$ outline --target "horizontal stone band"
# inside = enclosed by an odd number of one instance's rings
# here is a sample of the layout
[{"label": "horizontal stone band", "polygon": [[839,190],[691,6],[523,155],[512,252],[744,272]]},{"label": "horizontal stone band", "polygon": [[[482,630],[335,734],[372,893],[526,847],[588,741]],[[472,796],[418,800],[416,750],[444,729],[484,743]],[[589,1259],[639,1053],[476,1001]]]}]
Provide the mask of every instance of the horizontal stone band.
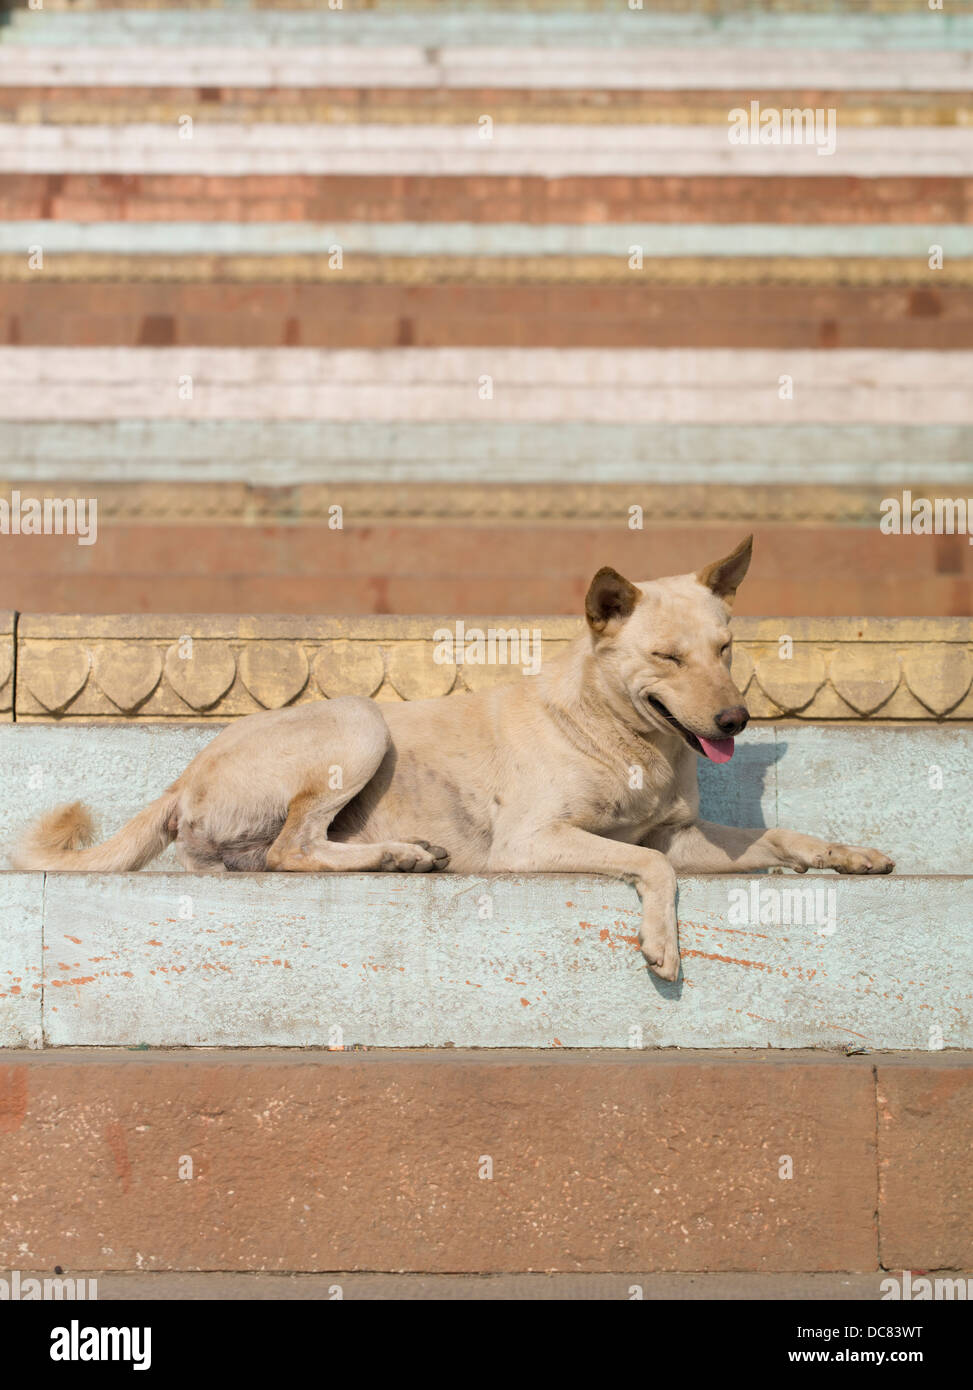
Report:
[{"label": "horizontal stone band", "polygon": [[[230,1287],[241,1296],[357,1297],[363,1282],[381,1297],[403,1291],[403,1270],[428,1284],[431,1271],[468,1272],[467,1292],[478,1301],[495,1290],[490,1271],[567,1269],[574,1288],[602,1272],[605,1297],[630,1300],[651,1270],[760,1271],[760,1297],[787,1296],[787,1271],[869,1271],[826,1281],[826,1293],[879,1299],[894,1270],[893,1289],[911,1280],[917,1297],[921,1271],[946,1271],[950,1299],[967,1286],[950,1274],[973,1265],[967,1182],[973,1102],[970,1054],[845,1056],[679,1052],[553,1053],[428,1052],[411,1056],[314,1050],[276,1055],[242,1049],[153,1053],[118,1049],[80,1057],[61,1051],[7,1053],[4,1069],[4,1164],[0,1176],[0,1264],[46,1278],[64,1256],[64,1228],[72,1231],[70,1273],[93,1271],[103,1292],[133,1295],[110,1271],[140,1270],[148,1298],[164,1296],[165,1270],[397,1271],[400,1279],[235,1275]],[[519,1286],[526,1297],[550,1298],[558,1280],[538,1273]],[[681,1296],[698,1299],[720,1274],[685,1276]],[[194,1181],[178,1182],[174,1156],[192,1155]],[[795,1181],[782,1182],[779,1156],[796,1154]],[[71,1135],[71,1162],[51,1134]],[[193,1296],[194,1282],[182,1277],[177,1297]],[[213,1274],[203,1274],[200,1294],[213,1296]],[[486,1147],[494,1180],[480,1182]],[[809,1294],[806,1273],[795,1296]]]},{"label": "horizontal stone band", "polygon": [[[633,888],[592,875],[206,875],[148,872],[122,875],[0,874],[7,944],[0,981],[0,1044],[117,1047],[136,1039],[149,1046],[402,1047],[656,1048],[661,1047],[849,1047],[930,1051],[973,1047],[973,1017],[967,985],[973,962],[973,879],[946,875],[871,879],[792,875],[755,880],[725,875],[679,879],[679,908],[682,982],[655,988],[638,948],[639,905]],[[793,901],[785,923],[782,897],[787,891],[810,895]],[[938,949],[927,949],[933,921]]]},{"label": "horizontal stone band", "polygon": [[[25,722],[63,720],[154,721],[221,719],[331,696],[357,694],[383,700],[417,699],[485,688],[518,675],[516,663],[465,664],[437,660],[435,632],[453,628],[456,618],[205,618],[195,615],[94,617],[23,615],[17,629],[16,719]],[[973,619],[754,619],[740,618],[735,624],[734,676],[756,719],[887,721],[973,718]],[[544,656],[556,655],[581,628],[581,620],[566,618],[466,617],[466,628],[542,631]],[[4,638],[7,674],[2,687],[10,708],[13,665],[12,624],[8,618],[8,636]]]},{"label": "horizontal stone band", "polygon": [[870,51],[884,53],[964,50],[973,47],[973,20],[967,13],[927,11],[808,13],[767,12],[756,8],[740,13],[634,11],[619,7],[592,14],[576,9],[546,15],[526,8],[502,9],[474,5],[461,8],[435,6],[415,14],[390,10],[341,12],[329,9],[246,9],[235,14],[229,44],[226,15],[194,8],[158,13],[148,10],[54,13],[15,8],[6,27],[3,41],[12,48],[42,49],[69,44],[107,51],[148,42],[163,50],[196,47],[271,50],[294,45],[326,54],[337,48],[381,52],[393,47],[467,52],[509,45],[546,50],[585,49],[604,60],[615,52],[672,46],[698,49],[823,48],[839,53]]},{"label": "horizontal stone band", "polygon": [[809,224],[856,226],[967,224],[973,208],[973,178],[946,180],[921,175],[857,178],[827,175],[808,181],[793,170],[778,176],[613,176],[546,178],[540,176],[344,175],[327,178],[302,172],[289,175],[284,189],[273,175],[199,175],[132,173],[121,181],[68,172],[7,174],[0,188],[0,206],[9,220],[109,221],[248,222],[450,222],[553,224],[593,225],[646,222],[676,224],[782,224],[794,230]]},{"label": "horizontal stone band", "polygon": [[137,281],[194,283],[363,283],[386,285],[630,284],[634,281],[704,287],[716,285],[822,285],[926,287],[973,286],[973,259],[947,259],[940,269],[931,270],[926,257],[685,257],[646,258],[633,269],[627,249],[612,256],[475,257],[347,255],[338,268],[329,254],[248,256],[188,254],[170,256],[56,252],[46,255],[40,271],[26,252],[0,254],[0,282],[36,283],[39,278],[64,283]]},{"label": "horizontal stone band", "polygon": [[973,258],[973,227],[963,224],[866,225],[820,224],[797,226],[778,223],[600,222],[581,223],[370,221],[356,222],[82,221],[39,219],[0,223],[0,255],[25,257],[36,248],[43,252],[45,274],[49,256],[57,267],[65,256],[82,255],[139,259],[146,256],[256,257],[331,256],[339,249],[344,257],[409,259],[447,257],[464,262],[471,258],[501,258],[528,262],[544,256],[583,262],[592,258],[629,259],[636,250],[649,261],[660,259],[687,262],[697,258],[738,261],[846,260],[928,258],[933,247],[942,249],[945,271],[951,261]]},{"label": "horizontal stone band", "polygon": [[0,173],[170,174],[197,175],[538,175],[548,178],[571,176],[727,175],[829,177],[927,176],[962,177],[973,175],[973,127],[854,127],[836,134],[834,148],[825,156],[822,143],[731,144],[728,127],[651,125],[497,125],[485,139],[481,127],[382,124],[334,125],[324,141],[316,125],[200,123],[183,139],[178,126],[153,124],[52,126],[0,124]]},{"label": "horizontal stone band", "polygon": [[[726,128],[729,110],[748,107],[754,90],[700,91],[589,89],[483,89],[330,87],[322,90],[223,86],[200,93],[199,86],[175,86],[171,88],[0,86],[0,121],[54,125],[157,123],[176,125],[188,115],[195,121],[338,124],[379,122],[410,125],[416,122],[475,126],[485,113],[497,124],[567,123],[574,124],[714,125]],[[761,88],[760,101],[763,108],[814,109],[838,105],[840,127],[909,126],[968,126],[972,120],[967,96],[961,92],[885,91],[835,91]]]},{"label": "horizontal stone band", "polygon": [[473,421],[496,423],[629,422],[633,424],[973,424],[973,400],[968,389],[973,354],[968,351],[799,351],[657,350],[472,348],[365,350],[159,348],[134,352],[98,348],[0,348],[0,420],[222,419],[398,422]]},{"label": "horizontal stone band", "polygon": [[962,51],[836,51],[821,47],[798,49],[645,48],[641,51],[552,48],[443,49],[430,55],[417,48],[334,47],[314,49],[277,46],[266,53],[222,44],[208,48],[26,45],[0,44],[0,86],[171,87],[175,86],[293,88],[347,87],[546,89],[688,90],[789,89],[884,91],[893,88],[921,92],[963,91],[969,82],[970,53]]},{"label": "horizontal stone band", "polygon": [[[874,14],[901,15],[903,0],[719,0],[720,10],[728,14],[746,14],[758,8],[769,14],[864,15]],[[474,0],[468,8],[491,9],[509,12],[601,13],[615,9],[614,0]],[[449,0],[343,0],[342,8],[349,13],[434,13],[449,4]],[[322,0],[231,0],[235,12],[307,11],[320,9]],[[713,0],[641,0],[640,8],[649,13],[713,15]],[[118,7],[115,0],[45,0],[44,12],[115,11]],[[186,10],[183,0],[130,0],[125,9],[156,12],[162,24],[168,12]],[[192,0],[193,10],[226,10],[228,0]],[[973,0],[950,0],[949,13],[973,14]],[[12,8],[26,8],[28,0],[13,0]]]},{"label": "horizontal stone band", "polygon": [[[93,482],[108,506],[116,505],[108,483],[237,483],[278,489],[283,486],[382,488],[383,505],[403,515],[411,505],[427,516],[480,501],[488,512],[502,504],[508,516],[517,504],[501,502],[496,486],[548,485],[548,506],[601,508],[619,501],[609,493],[614,484],[638,489],[625,502],[639,501],[644,489],[658,489],[662,507],[683,488],[709,485],[706,502],[718,511],[737,488],[768,488],[779,498],[781,487],[816,486],[823,507],[829,486],[871,488],[952,482],[961,491],[973,482],[973,426],[738,425],[526,424],[487,422],[333,423],[325,431],[314,421],[154,420],[131,419],[110,421],[0,421],[0,456],[9,487],[55,479]],[[436,496],[408,491],[421,486],[436,488]],[[62,495],[50,483],[37,495]],[[140,504],[137,492],[128,498],[129,512]],[[461,489],[481,485],[480,499]],[[856,518],[855,498],[847,497],[850,517]],[[250,507],[277,506],[252,497]],[[554,487],[563,491],[563,504],[554,502]],[[189,491],[183,504],[193,507],[197,500]],[[598,460],[596,480],[592,476],[592,460]]]},{"label": "horizontal stone band", "polygon": [[[633,506],[641,507],[644,521],[653,528],[668,522],[710,524],[731,521],[744,525],[805,523],[877,528],[889,487],[820,483],[800,485],[731,482],[732,462],[724,465],[726,480],[695,484],[609,483],[458,483],[445,465],[443,482],[366,483],[337,475],[333,481],[279,483],[281,469],[268,459],[266,483],[196,481],[199,469],[187,468],[181,481],[105,481],[119,471],[101,464],[97,480],[91,476],[90,467],[81,457],[59,479],[38,481],[38,468],[19,467],[0,480],[0,498],[24,490],[26,479],[31,478],[30,497],[43,501],[75,496],[83,485],[97,500],[99,525],[208,525],[327,524],[336,503],[342,507],[344,529],[385,522],[426,527],[442,522],[476,528],[492,525],[627,525]],[[951,506],[956,483],[973,484],[973,464],[954,468],[954,483],[948,483],[949,465],[939,465],[940,473],[916,465],[900,469],[902,480],[912,487],[928,473],[922,495],[944,509]],[[139,460],[138,473],[150,471]],[[424,464],[427,476],[437,470]]]}]

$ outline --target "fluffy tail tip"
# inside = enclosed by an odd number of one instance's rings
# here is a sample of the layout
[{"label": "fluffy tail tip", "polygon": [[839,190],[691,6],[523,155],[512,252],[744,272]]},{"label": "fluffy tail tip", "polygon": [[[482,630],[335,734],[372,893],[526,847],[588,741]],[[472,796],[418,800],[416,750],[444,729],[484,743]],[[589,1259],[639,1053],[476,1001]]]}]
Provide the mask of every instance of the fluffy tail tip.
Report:
[{"label": "fluffy tail tip", "polygon": [[14,868],[27,869],[46,867],[50,859],[63,853],[80,850],[91,842],[93,827],[89,811],[79,800],[56,808],[39,818],[25,833],[17,845],[11,857]]}]

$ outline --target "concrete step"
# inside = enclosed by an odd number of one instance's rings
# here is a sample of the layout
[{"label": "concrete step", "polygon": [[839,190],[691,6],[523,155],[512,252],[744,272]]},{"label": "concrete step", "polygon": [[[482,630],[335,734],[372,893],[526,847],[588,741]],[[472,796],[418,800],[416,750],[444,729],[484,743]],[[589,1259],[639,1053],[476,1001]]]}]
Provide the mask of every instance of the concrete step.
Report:
[{"label": "concrete step", "polygon": [[598,13],[561,13],[479,9],[465,6],[461,9],[430,8],[408,13],[337,13],[327,10],[235,11],[231,18],[219,10],[156,11],[148,10],[62,14],[16,9],[4,30],[3,43],[13,47],[80,46],[127,48],[138,45],[235,49],[335,45],[393,48],[423,49],[458,46],[508,47],[518,45],[600,51],[659,46],[729,49],[833,49],[837,54],[964,50],[973,46],[973,19],[968,15],[822,13],[805,15],[759,12],[729,14],[636,12],[616,9]]},{"label": "concrete step", "polygon": [[[94,1281],[98,1301],[256,1301],[269,1300],[522,1301],[797,1301],[820,1300],[873,1302],[889,1290],[889,1278],[897,1289],[921,1292],[920,1277],[874,1269],[868,1273],[654,1273],[646,1275],[582,1273],[408,1274],[335,1271],[315,1273],[198,1272],[110,1273],[72,1269],[69,1278]],[[928,1273],[933,1288],[939,1286],[943,1292],[932,1296],[950,1299],[964,1298],[971,1282],[948,1271]],[[52,1277],[46,1269],[38,1277]]]},{"label": "concrete step", "polygon": [[[781,724],[752,726],[739,741],[732,763],[719,766],[700,760],[701,815],[705,819],[738,826],[782,826],[834,840],[880,848],[895,860],[899,874],[966,874],[971,868],[968,807],[973,796],[973,728],[963,722],[949,727],[926,724],[890,727]],[[92,809],[103,836],[112,833],[164,790],[224,725],[217,722],[202,724],[0,724],[0,851],[6,853],[24,824],[58,803],[81,799]],[[177,868],[170,850],[155,866]],[[871,693],[864,685],[857,698],[866,701]]]},{"label": "concrete step", "polygon": [[[165,855],[155,870],[120,876],[0,874],[5,949],[0,1034],[5,1046],[590,1047],[843,1047],[938,1049],[973,1045],[973,1016],[968,985],[973,956],[967,820],[971,729],[780,726],[753,729],[729,766],[700,765],[704,817],[734,825],[781,825],[886,850],[898,863],[890,879],[792,876],[682,878],[678,899],[684,976],[673,986],[649,976],[637,948],[638,904],[634,890],[598,876],[186,875]],[[156,796],[215,734],[217,726],[15,725],[0,727],[0,841],[7,846],[24,822],[55,803],[79,797],[90,803],[107,834]]]},{"label": "concrete step", "polygon": [[678,907],[683,974],[674,985],[650,975],[637,945],[639,910],[635,889],[597,877],[356,875],[0,874],[4,949],[0,993],[0,1040],[8,1047],[130,1046],[400,1048],[832,1048],[941,1050],[972,1047],[973,877],[715,876],[680,880]]},{"label": "concrete step", "polygon": [[325,432],[313,421],[170,420],[0,421],[0,443],[8,475],[26,481],[97,478],[101,484],[111,481],[228,482],[241,480],[267,487],[300,484],[438,484],[528,484],[591,485],[595,459],[598,484],[640,488],[712,484],[720,489],[790,485],[903,487],[952,481],[965,484],[973,472],[973,426],[812,425],[748,426],[589,424],[403,423],[333,423]]},{"label": "concrete step", "polygon": [[110,1052],[10,1054],[0,1072],[4,1162],[0,1166],[0,1266],[17,1270],[157,1273],[168,1271],[358,1271],[436,1274],[553,1271],[639,1275],[659,1271],[851,1272],[960,1271],[973,1267],[968,1175],[973,1089],[969,1055],[930,1058],[712,1055],[469,1054],[458,1051],[406,1055]]}]

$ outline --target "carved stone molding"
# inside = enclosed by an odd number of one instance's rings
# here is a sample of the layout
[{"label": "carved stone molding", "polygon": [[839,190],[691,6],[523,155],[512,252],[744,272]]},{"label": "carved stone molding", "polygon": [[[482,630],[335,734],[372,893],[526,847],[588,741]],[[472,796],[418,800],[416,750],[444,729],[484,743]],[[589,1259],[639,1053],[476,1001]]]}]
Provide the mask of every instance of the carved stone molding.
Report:
[{"label": "carved stone molding", "polygon": [[[84,490],[97,498],[99,526],[329,525],[335,504],[342,507],[344,528],[387,522],[425,527],[435,522],[469,525],[582,526],[605,525],[628,526],[633,505],[641,506],[650,524],[725,521],[751,526],[773,524],[857,525],[878,528],[883,499],[902,490],[892,486],[856,483],[834,484],[708,484],[576,483],[565,481],[541,483],[398,482],[394,485],[337,479],[328,483],[298,483],[274,486],[233,481],[197,482],[188,477],[200,464],[185,463],[186,479],[162,482],[100,480]],[[43,499],[75,495],[79,486],[76,476],[31,482],[31,495]],[[948,483],[923,483],[923,495],[931,500],[954,497],[958,487]],[[0,479],[0,496],[24,486],[24,474]]]},{"label": "carved stone molding", "polygon": [[[22,722],[76,721],[149,722],[224,720],[264,709],[354,693],[384,701],[419,699],[484,688],[519,675],[525,660],[507,661],[502,639],[491,664],[474,664],[436,646],[436,629],[454,629],[454,617],[225,617],[133,615],[105,616],[22,615],[17,626],[16,719]],[[887,722],[973,719],[973,619],[740,618],[735,623],[734,673],[754,718]],[[528,629],[542,632],[542,661],[559,654],[581,630],[580,618],[465,617],[466,633]],[[10,614],[0,617],[0,716],[8,719],[13,681],[13,622]]]}]

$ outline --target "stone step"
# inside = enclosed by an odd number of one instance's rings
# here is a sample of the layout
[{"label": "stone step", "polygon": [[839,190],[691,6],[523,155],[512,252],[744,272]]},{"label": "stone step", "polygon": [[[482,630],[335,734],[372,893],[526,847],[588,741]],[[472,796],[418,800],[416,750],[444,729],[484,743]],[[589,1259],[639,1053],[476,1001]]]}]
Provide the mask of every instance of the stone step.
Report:
[{"label": "stone step", "polygon": [[445,258],[613,257],[625,262],[634,243],[646,259],[681,260],[691,257],[712,257],[732,263],[742,258],[781,258],[798,262],[796,274],[808,277],[804,262],[816,258],[928,258],[930,243],[949,247],[950,258],[973,258],[973,228],[961,224],[868,226],[825,225],[625,223],[621,224],[428,222],[216,222],[212,221],[86,222],[41,219],[0,224],[0,255],[26,256],[28,246],[42,245],[45,257],[96,255],[107,257],[259,257],[330,256],[336,246],[348,257]]},{"label": "stone step", "polygon": [[0,1168],[0,1266],[25,1272],[213,1271],[357,1271],[438,1274],[552,1271],[640,1275],[656,1271],[871,1272],[878,1281],[906,1271],[964,1271],[973,1265],[968,1179],[973,1081],[968,1054],[935,1058],[705,1055],[473,1054],[456,1051],[392,1056],[330,1053],[10,1053],[0,1073],[5,1158]]},{"label": "stone step", "polygon": [[[0,170],[3,174],[226,175],[523,176],[562,177],[730,175],[833,177],[968,177],[973,175],[973,138],[966,127],[849,127],[833,147],[809,141],[766,145],[729,143],[727,126],[579,125],[575,123],[497,125],[491,140],[482,140],[477,127],[433,124],[337,124],[328,128],[326,140],[316,123],[196,123],[191,140],[178,140],[170,124],[151,122],[128,126],[83,124],[58,126],[0,124]],[[967,80],[970,54],[961,54],[952,81]],[[11,81],[2,61],[17,49],[0,50],[0,82]],[[491,77],[476,69],[469,80],[488,81]],[[34,82],[48,82],[52,74],[37,72]],[[144,51],[139,61],[152,61]]]},{"label": "stone step", "polygon": [[[716,8],[724,14],[742,15],[752,13],[769,15],[792,14],[894,15],[902,12],[903,0],[640,0],[640,8],[649,14],[658,11],[670,15],[713,15]],[[189,0],[138,0],[130,7],[143,11],[216,11],[230,18],[249,11],[305,11],[323,8],[323,0]],[[617,10],[616,0],[469,0],[463,7],[466,12],[493,14],[525,13],[543,15],[550,12],[599,13]],[[341,8],[347,13],[366,11],[384,14],[433,14],[450,8],[453,0],[343,0]],[[88,11],[114,11],[120,8],[116,0],[55,0],[44,0],[44,13]],[[973,13],[973,0],[950,0],[949,13]],[[33,8],[29,0],[7,0],[6,8],[12,10]]]},{"label": "stone step", "polygon": [[[739,739],[733,762],[720,766],[699,760],[702,818],[737,826],[782,826],[834,840],[880,848],[894,858],[899,873],[914,875],[964,874],[971,871],[968,810],[973,789],[973,727],[963,724],[949,728],[928,725],[884,727],[766,725],[752,728]],[[104,725],[0,724],[0,851],[5,855],[25,823],[56,804],[81,798],[92,809],[101,836],[111,834],[169,786],[223,725]],[[177,868],[170,849],[155,865],[168,869]]]},{"label": "stone step", "polygon": [[817,875],[681,878],[677,905],[683,963],[680,981],[668,985],[650,975],[636,944],[640,910],[634,889],[593,875],[196,875],[161,873],[110,875],[0,874],[4,948],[0,993],[0,1039],[6,1047],[178,1046],[382,1048],[841,1048],[938,1050],[973,1047],[973,1008],[969,989],[973,960],[973,877],[925,875],[867,879]]},{"label": "stone step", "polygon": [[[458,42],[441,49],[424,49],[414,27],[408,43],[273,44],[253,33],[249,44],[190,43],[187,35],[174,34],[172,44],[135,40],[116,32],[116,43],[96,44],[62,30],[59,42],[35,42],[42,34],[20,29],[17,42],[0,41],[0,86],[134,87],[215,86],[225,87],[321,89],[326,87],[412,89],[666,90],[817,89],[831,92],[900,90],[938,92],[962,90],[969,74],[970,17],[961,17],[947,48],[935,48],[937,26],[916,15],[924,27],[917,33],[926,39],[906,55],[914,35],[901,28],[887,31],[891,43],[862,48],[863,31],[833,29],[853,40],[847,48],[803,47],[792,29],[790,43],[757,48],[731,47],[713,31],[697,44],[653,46],[653,40],[622,48],[623,39],[600,47],[516,43],[499,48]],[[927,157],[937,148],[929,139]],[[48,25],[47,14],[33,17]]]},{"label": "stone step", "polygon": [[340,483],[421,484],[530,484],[655,486],[713,485],[720,488],[810,484],[844,486],[968,483],[973,475],[973,427],[960,425],[670,425],[456,422],[332,423],[325,432],[314,421],[154,420],[0,421],[0,446],[7,475],[22,480],[81,478],[135,482],[148,480],[209,482],[245,480],[261,486]]},{"label": "stone step", "polygon": [[296,46],[354,46],[435,50],[463,46],[511,47],[516,45],[601,51],[646,47],[742,49],[830,49],[837,53],[962,51],[973,47],[973,16],[954,13],[827,13],[793,14],[754,11],[728,14],[615,10],[599,13],[569,12],[556,13],[445,6],[412,12],[342,13],[323,8],[272,11],[236,10],[231,17],[217,10],[127,10],[61,14],[20,9],[13,13],[3,31],[3,43],[15,48],[159,46],[162,50],[180,47],[255,49]]}]

